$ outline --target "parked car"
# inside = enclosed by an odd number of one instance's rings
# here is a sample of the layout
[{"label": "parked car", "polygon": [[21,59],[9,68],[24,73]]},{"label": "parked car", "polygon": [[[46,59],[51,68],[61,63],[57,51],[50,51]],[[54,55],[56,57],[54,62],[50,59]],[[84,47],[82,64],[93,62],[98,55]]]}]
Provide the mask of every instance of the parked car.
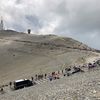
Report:
[{"label": "parked car", "polygon": [[33,82],[28,79],[22,79],[14,81],[14,88],[15,90],[20,89],[26,87],[32,86],[33,84]]}]

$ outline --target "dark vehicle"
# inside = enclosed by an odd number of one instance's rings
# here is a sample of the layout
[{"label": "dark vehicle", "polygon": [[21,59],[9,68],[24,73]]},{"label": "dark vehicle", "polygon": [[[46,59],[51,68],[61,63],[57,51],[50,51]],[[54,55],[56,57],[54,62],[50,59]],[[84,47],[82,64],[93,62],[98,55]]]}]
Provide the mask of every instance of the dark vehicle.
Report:
[{"label": "dark vehicle", "polygon": [[99,65],[100,65],[100,61],[99,59],[96,63]]},{"label": "dark vehicle", "polygon": [[71,71],[71,68],[65,68],[65,72]]},{"label": "dark vehicle", "polygon": [[88,65],[88,69],[90,69],[96,67],[96,63],[91,64],[93,63],[89,63]]},{"label": "dark vehicle", "polygon": [[74,69],[75,70],[71,73],[74,74],[78,72],[84,72],[81,68],[75,67],[73,67]]},{"label": "dark vehicle", "polygon": [[20,79],[22,80],[18,80],[14,81],[14,88],[15,90],[20,89],[26,87],[33,86],[32,80],[31,82],[29,79]]}]

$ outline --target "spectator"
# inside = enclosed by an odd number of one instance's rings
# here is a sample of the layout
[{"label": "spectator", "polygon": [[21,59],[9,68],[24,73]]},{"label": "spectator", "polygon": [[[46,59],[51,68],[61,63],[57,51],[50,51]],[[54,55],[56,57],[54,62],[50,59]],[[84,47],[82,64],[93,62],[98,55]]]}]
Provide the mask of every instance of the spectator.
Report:
[{"label": "spectator", "polygon": [[47,75],[45,72],[45,80],[47,76]]},{"label": "spectator", "polygon": [[12,83],[12,82],[9,82],[10,87],[11,89]]},{"label": "spectator", "polygon": [[34,81],[34,77],[31,77],[32,83]]}]

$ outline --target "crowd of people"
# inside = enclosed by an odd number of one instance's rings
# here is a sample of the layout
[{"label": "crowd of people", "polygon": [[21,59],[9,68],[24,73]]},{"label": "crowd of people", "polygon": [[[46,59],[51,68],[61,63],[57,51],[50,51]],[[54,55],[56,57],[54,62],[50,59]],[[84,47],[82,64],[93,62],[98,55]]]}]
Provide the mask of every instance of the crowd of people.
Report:
[{"label": "crowd of people", "polygon": [[[31,80],[33,84],[37,84],[37,81],[45,79],[51,81],[58,79],[60,79],[62,75],[65,76],[69,76],[79,72],[85,72],[84,69],[85,68],[87,68],[89,70],[94,68],[98,66],[100,66],[100,60],[96,60],[98,61],[95,61],[92,63],[85,64],[81,66],[76,66],[70,67],[72,66],[68,67],[67,67],[62,70],[55,71],[50,73],[50,74],[45,73],[43,74],[39,74],[39,75],[37,74],[33,77],[32,75],[31,78],[30,80]],[[4,86],[10,86],[11,90],[13,86],[13,82],[9,82],[9,85],[4,85],[0,87],[0,91],[2,94],[4,90]]]}]

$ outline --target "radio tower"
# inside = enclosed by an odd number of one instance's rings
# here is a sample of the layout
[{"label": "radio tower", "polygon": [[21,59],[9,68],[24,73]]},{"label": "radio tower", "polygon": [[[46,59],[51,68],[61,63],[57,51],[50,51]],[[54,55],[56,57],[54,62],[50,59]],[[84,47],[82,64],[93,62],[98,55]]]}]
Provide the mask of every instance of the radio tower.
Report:
[{"label": "radio tower", "polygon": [[1,16],[0,28],[0,30],[4,30],[3,18]]}]

